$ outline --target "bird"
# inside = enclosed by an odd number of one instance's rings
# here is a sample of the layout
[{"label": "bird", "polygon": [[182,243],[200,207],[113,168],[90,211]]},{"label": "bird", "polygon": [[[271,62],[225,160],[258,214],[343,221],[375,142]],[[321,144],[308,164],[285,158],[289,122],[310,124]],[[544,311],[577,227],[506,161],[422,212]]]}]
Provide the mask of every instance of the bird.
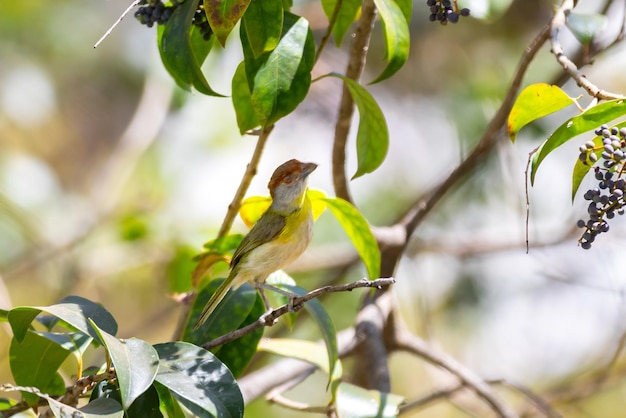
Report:
[{"label": "bird", "polygon": [[193,328],[198,329],[209,317],[231,288],[236,289],[244,283],[252,283],[259,291],[267,310],[271,309],[266,299],[262,288],[267,277],[274,272],[285,267],[297,259],[309,245],[313,234],[313,219],[311,202],[306,194],[309,175],[317,168],[317,164],[302,162],[292,158],[276,168],[268,184],[272,201],[269,207],[261,216],[236,249],[230,263],[230,272],[226,280],[220,285],[207,302]]}]

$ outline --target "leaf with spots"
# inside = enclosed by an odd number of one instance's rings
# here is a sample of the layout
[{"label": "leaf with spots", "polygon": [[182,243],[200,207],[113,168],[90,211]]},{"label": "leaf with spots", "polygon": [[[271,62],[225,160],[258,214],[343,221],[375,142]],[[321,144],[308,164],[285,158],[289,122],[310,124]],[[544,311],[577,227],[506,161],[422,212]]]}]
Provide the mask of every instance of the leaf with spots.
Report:
[{"label": "leaf with spots", "polygon": [[237,23],[243,16],[251,0],[203,0],[204,8],[207,18],[213,32],[222,46],[225,46],[226,40],[228,36]]}]

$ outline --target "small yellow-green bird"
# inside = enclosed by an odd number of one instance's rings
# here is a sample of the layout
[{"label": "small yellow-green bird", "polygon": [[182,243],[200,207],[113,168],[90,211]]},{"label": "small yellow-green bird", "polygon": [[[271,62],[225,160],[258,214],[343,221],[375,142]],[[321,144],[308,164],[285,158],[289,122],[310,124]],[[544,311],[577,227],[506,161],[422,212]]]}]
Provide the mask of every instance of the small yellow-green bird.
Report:
[{"label": "small yellow-green bird", "polygon": [[307,178],[318,166],[313,163],[306,163],[293,159],[279,166],[274,172],[268,185],[272,200],[271,204],[244,238],[236,250],[231,261],[231,270],[229,276],[218,288],[207,303],[193,329],[197,329],[204,323],[224,297],[230,288],[237,288],[247,282],[252,282],[260,291],[266,305],[266,310],[270,308],[265,299],[261,286],[270,274],[290,264],[302,254],[311,240],[313,231],[313,221],[311,203],[306,196]]}]

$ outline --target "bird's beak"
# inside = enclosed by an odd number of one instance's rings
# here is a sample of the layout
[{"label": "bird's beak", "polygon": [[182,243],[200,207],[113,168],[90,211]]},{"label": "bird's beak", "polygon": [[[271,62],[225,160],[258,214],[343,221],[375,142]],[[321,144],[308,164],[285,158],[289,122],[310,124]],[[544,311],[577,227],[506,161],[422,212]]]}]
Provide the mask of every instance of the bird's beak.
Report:
[{"label": "bird's beak", "polygon": [[302,163],[302,167],[301,165],[302,171],[302,177],[305,178],[315,170],[318,166],[317,164],[313,163]]}]

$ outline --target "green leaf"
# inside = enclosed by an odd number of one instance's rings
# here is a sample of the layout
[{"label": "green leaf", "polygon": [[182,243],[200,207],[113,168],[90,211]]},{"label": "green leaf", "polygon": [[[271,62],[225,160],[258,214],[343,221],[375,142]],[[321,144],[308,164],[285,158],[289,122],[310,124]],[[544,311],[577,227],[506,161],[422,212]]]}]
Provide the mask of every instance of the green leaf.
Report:
[{"label": "green leaf", "polygon": [[80,332],[68,333],[39,332],[36,334],[40,335],[57,344],[74,355],[78,363],[82,365],[82,356],[93,340],[91,336]]},{"label": "green leaf", "polygon": [[399,3],[394,0],[373,0],[381,17],[386,46],[386,56],[388,64],[383,71],[372,83],[376,83],[391,77],[404,65],[408,58],[410,46],[409,20],[405,16],[407,3],[403,2],[405,10],[400,7]]},{"label": "green leaf", "polygon": [[[578,157],[574,166],[572,177],[572,201],[573,201],[582,181],[594,163],[587,159],[586,163],[583,163]],[[602,137],[596,136],[593,140],[594,145],[597,149],[594,153],[599,157],[603,150],[603,146]]]},{"label": "green leaf", "polygon": [[555,130],[549,138],[543,143],[538,151],[533,156],[531,163],[531,184],[534,184],[535,175],[541,163],[549,153],[561,145],[573,138],[585,132],[596,129],[600,126],[626,114],[626,101],[619,99],[602,103],[591,108],[580,114],[569,119]]},{"label": "green leaf", "polygon": [[[311,299],[305,303],[304,308],[314,320],[317,324],[326,346],[328,366],[324,368],[329,376],[329,386],[337,377],[334,373],[334,368],[338,361],[339,357],[336,335],[336,330],[333,322],[330,316],[318,299]],[[301,296],[306,294],[307,290],[297,286],[282,285],[291,292]]]},{"label": "green leaf", "polygon": [[200,315],[204,307],[212,295],[225,279],[217,279],[211,281],[208,285],[201,289],[196,298],[190,312],[183,336],[183,340],[189,342],[200,345],[205,342],[223,335],[240,327],[244,320],[248,317],[254,306],[257,296],[256,288],[248,284],[244,284],[236,289],[231,289],[202,326],[194,332],[193,327]]},{"label": "green leaf", "polygon": [[292,112],[305,97],[308,92],[311,81],[311,72],[314,63],[315,45],[308,23],[304,18],[285,12],[282,31],[280,41],[274,50],[255,57],[245,29],[240,30],[245,63],[246,75],[251,94],[251,101],[256,117],[262,126],[266,127]]},{"label": "green leaf", "polygon": [[[339,0],[340,8],[334,25],[332,31],[337,48],[341,45],[343,39],[347,31],[355,20],[362,3],[360,0]],[[322,0],[322,7],[329,21],[331,20],[337,6],[338,0]]]},{"label": "green leaf", "polygon": [[398,416],[399,412],[399,406],[404,402],[404,398],[394,394],[381,392],[374,390],[367,390],[349,383],[344,382],[339,385],[336,402],[337,413],[338,417],[363,418],[368,418],[372,417],[381,418],[394,418]]},{"label": "green leaf", "polygon": [[[279,270],[269,275],[265,282],[266,284],[283,290],[289,294],[293,293],[286,286],[295,286],[296,284],[294,279],[282,270]],[[281,306],[289,303],[289,296],[275,291],[268,292],[265,292],[267,298],[272,306]],[[282,317],[290,330],[293,329],[297,316],[297,312],[290,312],[282,316]],[[309,191],[307,190],[307,196]]]},{"label": "green leaf", "polygon": [[162,418],[165,416],[161,413],[159,395],[153,383],[150,387],[139,396],[137,398],[128,409],[126,414],[126,418]]},{"label": "green leaf", "polygon": [[121,418],[124,416],[124,412],[119,404],[115,400],[107,398],[99,398],[93,401],[81,408],[77,409],[62,403],[52,398],[46,398],[55,417],[60,418],[76,417],[77,418]]},{"label": "green leaf", "polygon": [[234,27],[244,14],[251,0],[203,0],[204,8],[207,18],[213,32],[217,37],[221,45],[225,46],[226,39]]},{"label": "green leaf", "polygon": [[284,14],[282,0],[252,0],[249,5],[243,17],[243,23],[249,42],[250,47],[255,57],[258,57],[265,52],[271,51],[278,45],[282,31]]},{"label": "green leaf", "polygon": [[124,412],[120,404],[115,400],[104,398],[100,398],[93,401],[78,410],[83,413],[84,418],[121,418],[124,416]]},{"label": "green leaf", "polygon": [[201,66],[209,53],[212,43],[205,41],[197,28],[191,24],[200,0],[187,0],[174,11],[165,25],[157,25],[157,38],[159,50],[163,64],[172,77],[181,88],[191,92],[192,87],[201,93],[212,96],[222,96],[214,91],[208,83],[201,70]]},{"label": "green leaf", "polygon": [[380,274],[380,261],[381,263],[380,251],[376,240],[367,222],[356,208],[346,201],[340,198],[323,198],[328,207],[339,222],[357,250],[367,269],[369,278],[374,279],[378,278]]},{"label": "green leaf", "polygon": [[222,363],[211,353],[201,348],[185,342],[170,342],[154,345],[160,359],[159,368],[156,380],[171,391],[174,396],[189,409],[196,417],[243,417],[244,408],[242,395],[234,378],[226,366]]},{"label": "green leaf", "polygon": [[576,102],[576,101],[568,96],[562,89],[557,86],[541,83],[529,85],[521,92],[511,110],[509,115],[507,128],[510,139],[514,142],[519,131],[528,124],[538,119],[553,113],[566,107]]},{"label": "green leaf", "polygon": [[239,130],[242,135],[248,131],[261,125],[256,116],[252,103],[250,90],[246,76],[245,67],[245,63],[242,61],[237,68],[232,80],[232,100],[236,115]]},{"label": "green leaf", "polygon": [[[582,181],[588,172],[595,163],[588,158],[585,164],[577,158],[574,167],[572,177],[572,201],[573,201],[580,185]],[[603,138],[600,136],[595,136],[592,140],[595,146],[595,151],[593,151],[598,158],[599,159],[603,151]],[[615,126],[619,129],[626,127],[626,122],[621,123],[616,125]]]},{"label": "green leaf", "polygon": [[37,315],[43,311],[60,319],[75,329],[93,337],[98,338],[89,324],[88,319],[93,320],[100,328],[113,335],[117,332],[117,324],[111,314],[100,305],[83,298],[76,296],[70,296],[63,299],[57,304],[44,307],[38,306],[25,306],[13,308],[8,315],[12,330],[16,339],[21,341],[30,325]]},{"label": "green leaf", "polygon": [[[202,327],[194,331],[191,326],[197,321],[204,306],[223,280],[213,280],[200,291],[192,307],[189,319],[187,322],[182,340],[199,345],[254,322],[264,313],[265,309],[262,300],[253,286],[245,284],[234,290],[230,290]],[[256,347],[263,334],[263,329],[261,328],[236,340],[213,349],[213,353],[229,368],[234,376],[238,377],[244,372],[256,351]]]},{"label": "green leaf", "polygon": [[[263,336],[264,328],[261,327],[237,339],[212,350],[216,355],[229,369],[234,377],[238,378],[245,372],[252,359],[256,353],[258,344]],[[255,302],[249,314],[240,325],[239,328],[244,327],[258,320],[261,315],[265,312],[265,306],[260,296],[256,295]]]},{"label": "green leaf", "polygon": [[116,374],[119,384],[120,392],[124,409],[127,410],[135,400],[149,388],[154,380],[158,369],[158,355],[155,349],[151,345],[144,341],[136,338],[124,339],[119,339],[98,328],[96,324],[92,324],[96,330],[107,349],[112,362],[115,367]]},{"label": "green leaf", "polygon": [[572,32],[579,42],[585,44],[591,42],[596,34],[607,26],[608,22],[607,16],[599,14],[589,14],[569,13],[567,17],[566,25]]},{"label": "green leaf", "polygon": [[346,85],[359,111],[360,116],[357,134],[357,148],[358,168],[352,179],[357,178],[367,173],[371,173],[381,165],[385,158],[388,150],[389,142],[389,134],[385,118],[380,108],[374,99],[364,87],[355,81],[337,74],[331,74],[331,75],[342,79]]},{"label": "green leaf", "polygon": [[153,385],[157,391],[158,395],[159,395],[160,409],[168,418],[185,418],[185,415],[180,405],[169,389],[163,385],[156,381],[155,381]]},{"label": "green leaf", "polygon": [[81,408],[75,408],[60,402],[52,398],[46,397],[51,410],[56,418],[62,418],[74,417],[81,418],[121,418],[124,416],[124,412],[119,404],[115,400],[106,398],[99,398],[93,401]]},{"label": "green leaf", "polygon": [[[65,391],[65,386],[57,371],[71,352],[58,344],[40,335],[30,331],[25,333],[23,339],[19,342],[16,337],[11,340],[9,351],[9,362],[13,378],[18,385],[37,387],[40,391],[54,395],[62,395]],[[38,397],[32,394],[23,393],[26,401],[31,405],[36,404]]]},{"label": "green leaf", "polygon": [[223,237],[212,240],[210,240],[202,246],[208,250],[222,254],[233,253],[238,246],[241,242],[244,236],[243,234],[231,234]]},{"label": "green leaf", "polygon": [[91,393],[90,398],[90,402],[91,402],[99,398],[106,398],[115,400],[121,406],[122,401],[119,387],[117,382],[112,381],[107,379],[99,382],[95,385]]},{"label": "green leaf", "polygon": [[13,399],[4,398],[0,398],[0,411],[4,411],[14,406],[18,403],[17,400]]}]

